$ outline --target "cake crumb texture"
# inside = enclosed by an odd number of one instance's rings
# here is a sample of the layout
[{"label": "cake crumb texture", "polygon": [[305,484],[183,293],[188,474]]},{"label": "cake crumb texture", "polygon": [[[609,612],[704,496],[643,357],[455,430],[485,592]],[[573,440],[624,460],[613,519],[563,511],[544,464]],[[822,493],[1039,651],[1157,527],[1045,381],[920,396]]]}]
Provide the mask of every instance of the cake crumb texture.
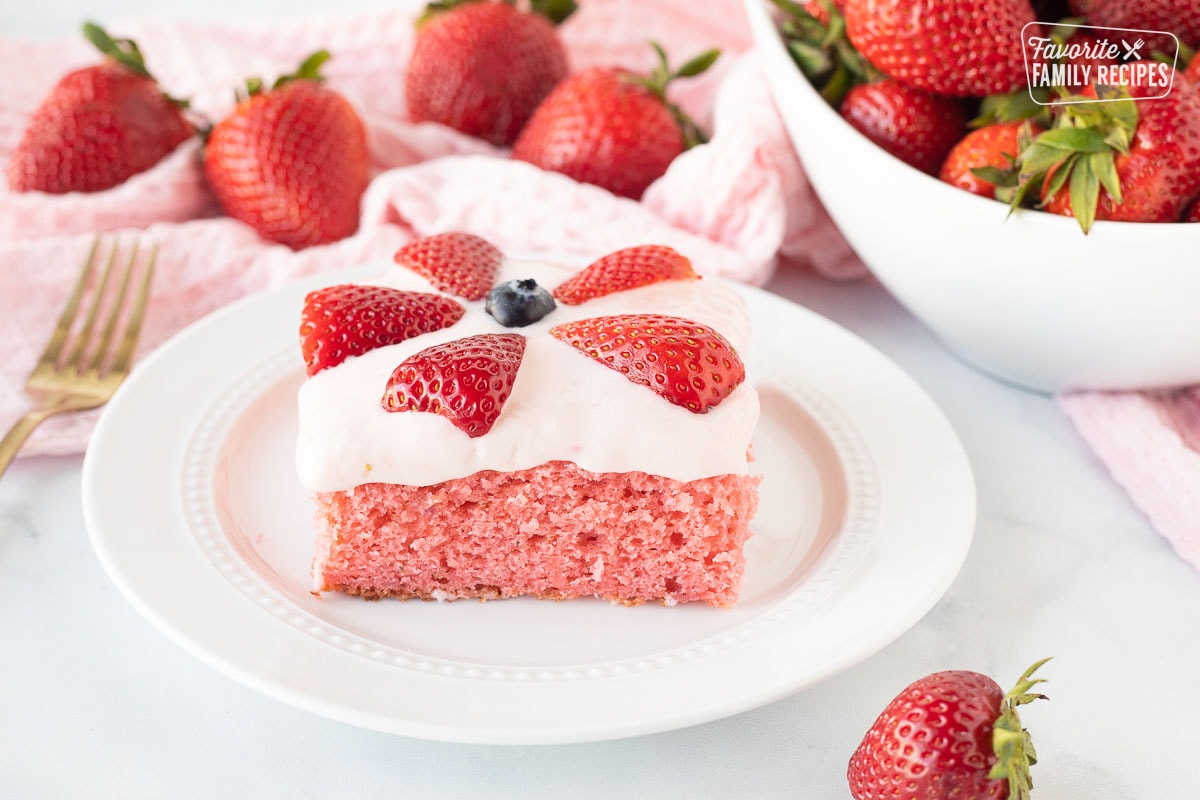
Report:
[{"label": "cake crumb texture", "polygon": [[758,501],[757,476],[725,475],[685,482],[643,473],[593,473],[560,461],[513,472],[488,471],[426,487],[371,483],[346,491],[315,493],[317,548],[313,566],[316,591],[338,591],[367,598],[490,599],[527,595],[554,600],[592,596],[631,605],[655,600],[667,605],[700,601],[716,606],[733,605],[743,584],[745,564],[743,548]]}]

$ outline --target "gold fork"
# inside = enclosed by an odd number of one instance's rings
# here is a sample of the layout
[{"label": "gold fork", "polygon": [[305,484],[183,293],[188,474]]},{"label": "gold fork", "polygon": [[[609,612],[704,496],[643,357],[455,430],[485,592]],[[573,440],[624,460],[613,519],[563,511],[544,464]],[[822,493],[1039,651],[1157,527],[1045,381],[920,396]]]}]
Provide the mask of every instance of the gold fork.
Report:
[{"label": "gold fork", "polygon": [[[114,242],[105,259],[98,238],[90,249],[81,273],[45,349],[26,383],[25,390],[34,402],[34,407],[20,419],[0,442],[0,476],[4,472],[32,431],[45,419],[56,414],[95,408],[107,402],[130,371],[138,335],[144,318],[157,248],[151,248],[132,304],[126,303],[138,262],[138,248],[135,242],[127,258],[118,260],[118,243]],[[101,261],[105,262],[100,280],[93,281],[94,274]],[[91,290],[91,298],[85,310],[80,310],[82,298]],[[115,297],[110,297],[114,281],[120,282]]]}]

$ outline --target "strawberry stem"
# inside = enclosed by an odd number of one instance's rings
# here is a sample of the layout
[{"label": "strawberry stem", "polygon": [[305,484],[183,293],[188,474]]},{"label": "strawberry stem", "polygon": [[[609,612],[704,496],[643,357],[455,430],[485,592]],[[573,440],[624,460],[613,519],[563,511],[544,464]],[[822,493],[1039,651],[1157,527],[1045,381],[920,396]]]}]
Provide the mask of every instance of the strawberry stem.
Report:
[{"label": "strawberry stem", "polygon": [[[579,8],[574,0],[528,0],[529,11],[544,17],[556,25],[561,24]],[[416,24],[418,28],[434,16],[460,6],[480,2],[502,2],[509,5],[517,6],[516,0],[430,0],[416,20]]]},{"label": "strawberry stem", "polygon": [[1062,189],[1068,190],[1072,212],[1084,233],[1089,231],[1096,218],[1101,188],[1107,191],[1114,203],[1122,202],[1120,182],[1115,163],[1116,153],[1127,154],[1139,119],[1136,104],[1124,87],[1097,87],[1097,93],[1105,103],[1073,102],[1066,104],[1054,127],[1040,134],[1019,154],[1020,175],[1018,188],[1013,197],[1012,206],[1016,209],[1034,187],[1040,187],[1040,207],[1044,207]]},{"label": "strawberry stem", "polygon": [[[157,83],[157,81],[146,67],[144,57],[139,47],[132,39],[111,37],[100,25],[90,21],[84,23],[82,27],[83,35],[105,56],[137,75]],[[179,109],[187,109],[190,105],[188,100],[174,97],[164,92],[163,97]]]},{"label": "strawberry stem", "polygon": [[1038,661],[1026,670],[1013,688],[1003,698],[993,732],[993,749],[997,759],[988,776],[992,779],[1007,779],[1009,800],[1028,800],[1032,786],[1029,767],[1038,762],[1029,732],[1023,727],[1017,711],[1018,707],[1040,699],[1048,699],[1045,695],[1031,691],[1044,679],[1033,678],[1033,674],[1050,659],[1046,658]]},{"label": "strawberry stem", "polygon": [[668,84],[675,79],[693,77],[702,74],[718,59],[721,53],[716,49],[706,51],[688,60],[677,70],[672,70],[665,50],[658,42],[648,42],[658,56],[658,63],[648,76],[629,75],[628,79],[648,89],[664,103],[671,113],[683,136],[685,149],[708,142],[707,137],[701,128],[678,106],[667,99],[666,93]]},{"label": "strawberry stem", "polygon": [[780,25],[780,32],[790,54],[800,70],[830,105],[837,108],[848,91],[856,85],[873,82],[882,78],[882,73],[870,64],[851,44],[845,34],[845,18],[833,0],[819,0],[829,22],[823,22],[794,0],[770,0],[785,15]]},{"label": "strawberry stem", "polygon": [[530,7],[532,11],[545,17],[555,24],[560,24],[576,11],[578,7],[575,0],[530,0]]},{"label": "strawberry stem", "polygon": [[135,42],[130,39],[114,39],[98,24],[91,22],[85,22],[83,26],[83,34],[101,53],[138,75],[153,80],[153,76],[149,72],[146,67],[143,55]]},{"label": "strawberry stem", "polygon": [[311,54],[302,62],[295,72],[279,76],[271,87],[274,89],[296,80],[308,80],[320,82],[325,79],[320,73],[320,68],[331,58],[331,54],[326,50],[322,49]]}]

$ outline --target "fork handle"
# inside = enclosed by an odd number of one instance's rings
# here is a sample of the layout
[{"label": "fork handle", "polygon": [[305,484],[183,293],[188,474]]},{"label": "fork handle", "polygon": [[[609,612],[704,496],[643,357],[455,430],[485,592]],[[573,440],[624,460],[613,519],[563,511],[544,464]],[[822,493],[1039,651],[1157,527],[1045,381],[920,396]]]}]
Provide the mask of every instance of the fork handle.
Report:
[{"label": "fork handle", "polygon": [[0,476],[2,476],[26,440],[39,424],[59,409],[35,409],[25,414],[8,432],[0,442]]}]

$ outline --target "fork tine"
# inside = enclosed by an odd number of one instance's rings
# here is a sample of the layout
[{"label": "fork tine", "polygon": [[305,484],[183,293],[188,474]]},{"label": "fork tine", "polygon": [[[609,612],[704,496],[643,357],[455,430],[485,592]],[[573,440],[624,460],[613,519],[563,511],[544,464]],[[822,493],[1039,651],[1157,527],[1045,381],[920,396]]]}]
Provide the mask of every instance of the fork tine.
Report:
[{"label": "fork tine", "polygon": [[84,355],[102,305],[110,284],[117,253],[118,242],[114,241],[112,248],[110,252],[98,287],[91,300],[84,324],[72,341],[72,347],[65,366],[76,368],[76,372],[81,372],[81,361]]},{"label": "fork tine", "polygon": [[111,372],[122,373],[127,372],[130,368],[148,302],[158,248],[155,243],[151,248],[142,281],[130,312],[118,350],[113,359],[110,368]]},{"label": "fork tine", "polygon": [[95,270],[100,241],[98,236],[92,244],[80,276],[73,289],[69,299],[58,320],[50,339],[37,364],[39,368],[48,366],[52,368],[58,360],[64,344],[76,315],[81,298]]},{"label": "fork tine", "polygon": [[[107,355],[119,319],[124,308],[130,282],[131,276],[135,269],[138,253],[138,245],[136,239],[124,267],[119,289],[116,297],[111,304],[102,332],[96,342],[92,359],[87,369],[93,372],[99,372]],[[107,274],[104,288],[107,288]],[[99,308],[98,300],[95,308]]]}]

